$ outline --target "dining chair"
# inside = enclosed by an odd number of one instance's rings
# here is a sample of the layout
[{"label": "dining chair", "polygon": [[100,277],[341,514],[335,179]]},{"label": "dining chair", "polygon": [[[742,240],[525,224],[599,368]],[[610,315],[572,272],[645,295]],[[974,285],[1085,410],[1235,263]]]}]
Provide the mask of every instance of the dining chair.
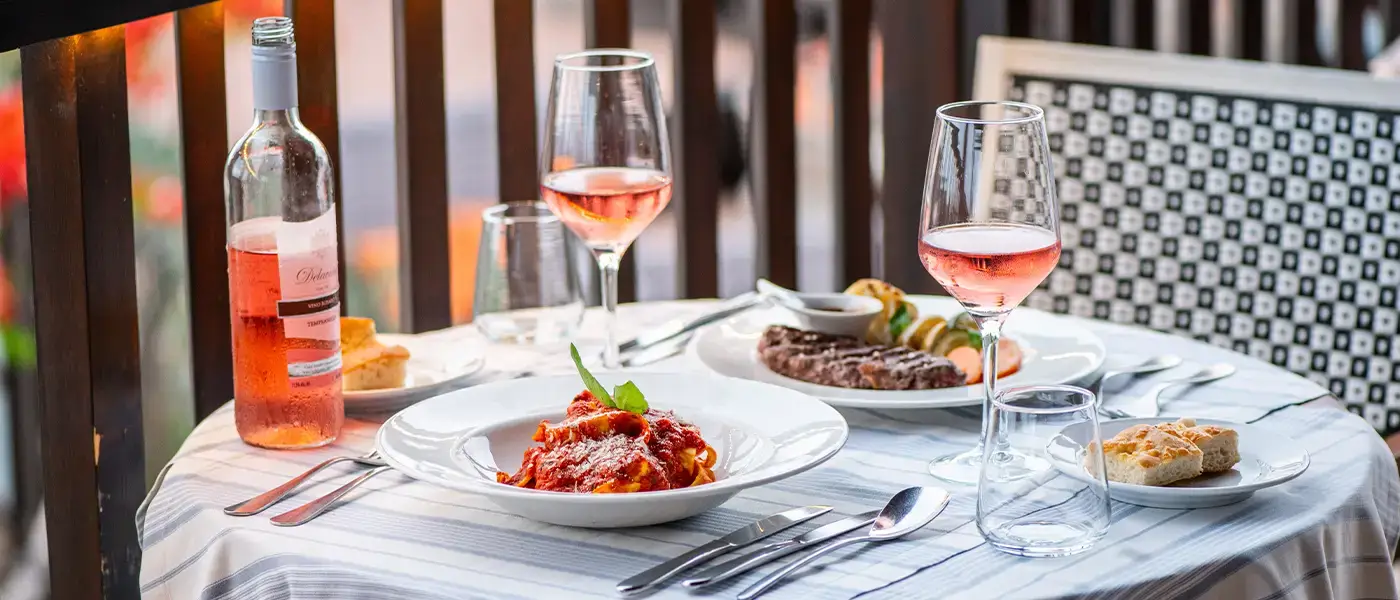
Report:
[{"label": "dining chair", "polygon": [[1400,278],[1400,87],[1362,74],[1323,69],[984,36],[978,46],[975,97],[1021,100],[1044,108],[1062,210],[1061,231],[1064,245],[1058,267],[1028,303],[1033,307],[1190,336],[1279,365],[1319,383],[1384,434],[1400,431],[1400,344],[1393,343],[1400,317],[1396,307]]}]

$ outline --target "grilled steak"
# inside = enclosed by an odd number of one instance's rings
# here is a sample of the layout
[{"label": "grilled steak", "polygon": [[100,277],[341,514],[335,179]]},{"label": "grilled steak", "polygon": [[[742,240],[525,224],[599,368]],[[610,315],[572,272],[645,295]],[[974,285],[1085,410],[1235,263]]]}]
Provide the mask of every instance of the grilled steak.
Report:
[{"label": "grilled steak", "polygon": [[926,352],[905,348],[869,344],[854,337],[806,331],[783,326],[771,326],[763,333],[758,346],[760,358],[769,369],[784,376],[812,383],[847,388],[894,390],[918,390],[960,386],[965,384],[965,374],[947,359]]}]

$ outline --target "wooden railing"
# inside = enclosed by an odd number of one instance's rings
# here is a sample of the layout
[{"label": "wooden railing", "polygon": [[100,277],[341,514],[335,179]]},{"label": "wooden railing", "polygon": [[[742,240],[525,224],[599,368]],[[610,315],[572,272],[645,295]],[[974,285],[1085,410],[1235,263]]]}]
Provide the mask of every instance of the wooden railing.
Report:
[{"label": "wooden railing", "polygon": [[[138,597],[139,560],[132,518],[144,492],[141,397],[122,22],[175,10],[189,267],[193,382],[197,418],[203,418],[232,397],[222,166],[227,147],[223,7],[189,0],[135,0],[99,3],[52,0],[0,3],[0,50],[21,46],[39,363],[39,396],[19,398],[16,411],[39,413],[40,432],[18,431],[20,456],[42,454],[54,598]],[[918,265],[909,217],[917,213],[935,107],[970,94],[976,36],[1000,34],[1321,65],[1316,36],[1317,4],[1309,0],[1161,0],[824,0],[831,65],[834,149],[830,161],[837,215],[838,276],[842,281],[877,273],[913,291],[931,287]],[[393,5],[403,324],[414,332],[450,326],[447,173],[441,0],[396,0]],[[717,222],[719,187],[715,62],[717,0],[667,0],[674,48],[673,135],[682,296],[713,296],[718,288]],[[780,283],[795,286],[802,263],[798,256],[794,106],[796,1],[749,0],[755,62],[749,172],[757,218],[756,271]],[[532,198],[538,193],[532,1],[494,0],[500,198]],[[287,0],[286,10],[296,21],[302,118],[325,141],[334,162],[340,157],[333,0]],[[1364,68],[1361,28],[1366,9],[1378,9],[1389,40],[1400,25],[1399,1],[1344,1],[1335,23],[1340,67]],[[584,0],[589,47],[630,46],[629,0]],[[883,44],[883,167],[879,194],[871,183],[871,22]],[[635,267],[624,268],[623,298],[635,297]],[[31,499],[37,481],[20,481]]]}]

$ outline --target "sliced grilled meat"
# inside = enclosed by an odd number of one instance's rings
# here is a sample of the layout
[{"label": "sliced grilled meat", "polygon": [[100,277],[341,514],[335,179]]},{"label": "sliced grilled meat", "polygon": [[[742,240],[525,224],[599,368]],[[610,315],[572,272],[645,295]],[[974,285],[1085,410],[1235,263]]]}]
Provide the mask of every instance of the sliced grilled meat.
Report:
[{"label": "sliced grilled meat", "polygon": [[918,390],[960,386],[965,384],[966,376],[949,360],[926,352],[905,348],[869,344],[855,337],[807,331],[783,326],[771,326],[763,333],[758,346],[760,358],[770,370],[785,376],[817,384],[848,388],[892,390]]}]

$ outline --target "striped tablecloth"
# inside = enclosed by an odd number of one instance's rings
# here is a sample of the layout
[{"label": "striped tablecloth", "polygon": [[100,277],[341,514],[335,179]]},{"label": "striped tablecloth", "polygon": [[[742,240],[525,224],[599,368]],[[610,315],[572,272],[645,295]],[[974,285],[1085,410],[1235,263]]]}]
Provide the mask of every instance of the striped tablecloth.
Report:
[{"label": "striped tablecloth", "polygon": [[[330,455],[361,452],[371,446],[375,423],[351,422],[337,447],[305,452],[265,452],[240,443],[229,406],[199,425],[152,491],[141,523],[143,596],[152,599],[377,598],[610,598],[615,582],[759,517],[792,506],[820,503],[836,507],[823,522],[879,506],[903,486],[938,483],[924,471],[928,459],[975,443],[978,409],[907,411],[842,410],[853,428],[846,448],[829,463],[794,478],[745,492],[716,510],[676,524],[629,530],[593,531],[538,524],[503,512],[485,500],[388,473],[372,480],[346,503],[302,528],[276,528],[265,517],[227,518],[220,508],[270,488]],[[847,551],[765,596],[809,600],[829,598],[1396,598],[1396,582],[1390,566],[1400,531],[1400,481],[1393,458],[1371,428],[1360,418],[1327,405],[1298,406],[1328,396],[1321,387],[1261,362],[1191,341],[1126,327],[1086,321],[1106,341],[1110,366],[1132,364],[1152,354],[1175,353],[1196,364],[1226,360],[1240,367],[1238,375],[1168,402],[1166,413],[1250,421],[1294,439],[1312,454],[1312,467],[1298,479],[1232,506],[1186,511],[1145,508],[1114,502],[1111,532],[1095,549],[1074,557],[1032,560],[1006,555],[985,545],[975,527],[975,490],[956,487],[950,508],[927,528],[902,541]],[[562,350],[490,346],[491,378],[539,368],[568,370]],[[623,322],[634,331],[713,309],[712,301],[625,305]],[[347,467],[334,467],[298,496],[273,509],[268,516],[329,491],[348,479]],[[654,595],[659,598],[730,597],[759,576],[754,574],[697,595],[670,586]],[[445,342],[485,350],[489,344],[468,326],[431,334]],[[647,369],[701,369],[694,356],[682,355]],[[582,341],[596,340],[600,315],[589,314]]]}]

